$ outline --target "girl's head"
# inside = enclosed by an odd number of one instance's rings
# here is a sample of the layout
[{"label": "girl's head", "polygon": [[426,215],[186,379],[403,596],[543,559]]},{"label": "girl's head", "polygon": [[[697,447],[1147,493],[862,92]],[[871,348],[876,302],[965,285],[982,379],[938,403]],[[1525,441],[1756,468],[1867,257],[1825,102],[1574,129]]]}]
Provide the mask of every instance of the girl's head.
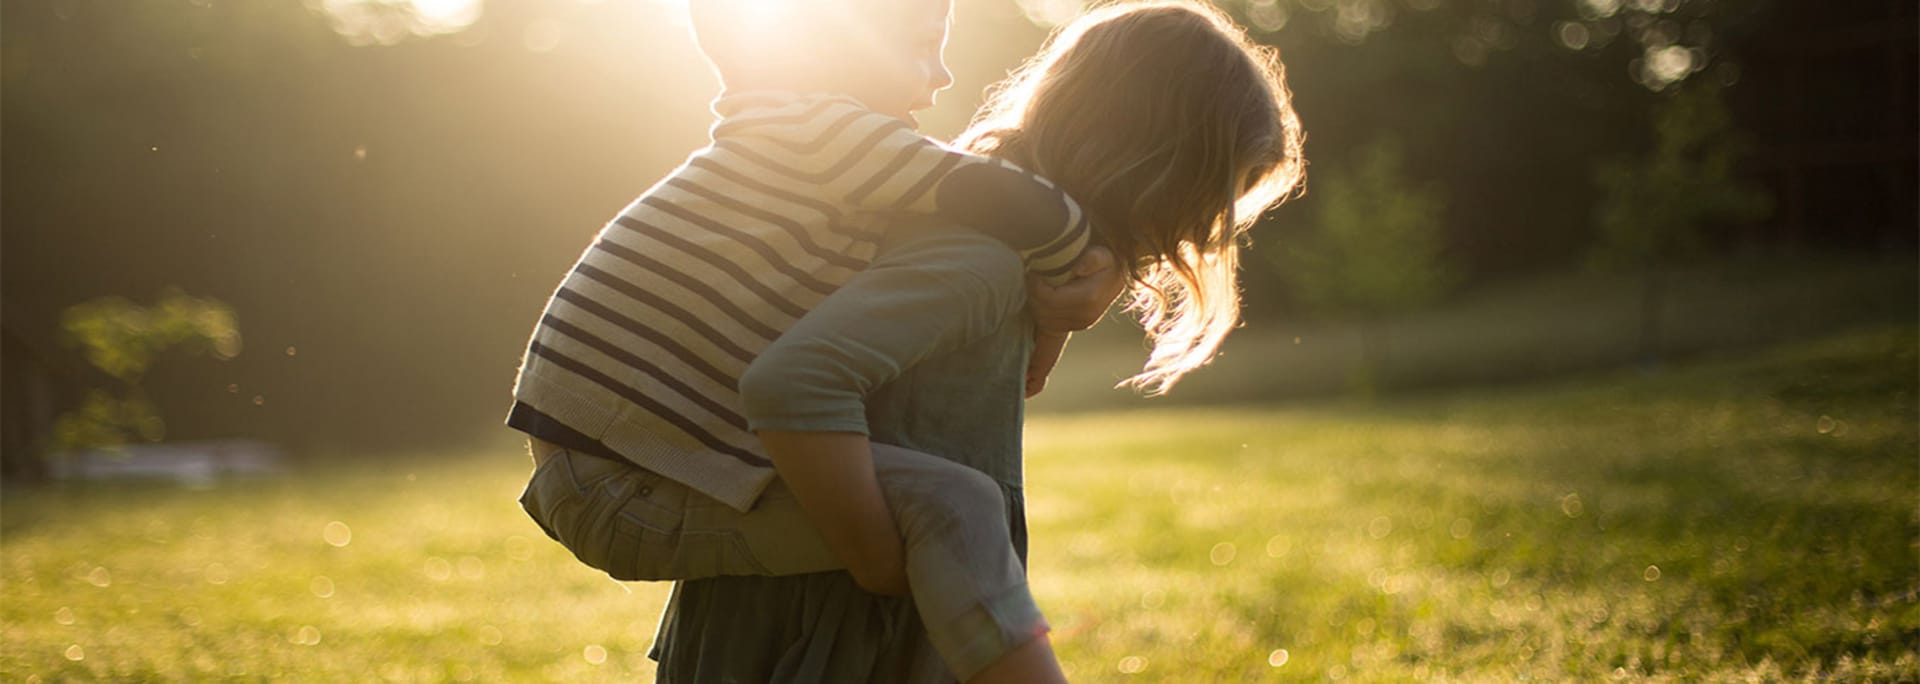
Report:
[{"label": "girl's head", "polygon": [[1208,362],[1239,318],[1238,253],[1247,231],[1259,215],[1291,194],[1304,178],[1303,135],[1275,51],[1248,41],[1243,31],[1215,9],[1193,2],[1154,1],[1111,5],[1094,11],[1057,32],[1038,55],[993,94],[961,142],[972,150],[1005,157],[1056,181],[1091,213],[1098,236],[1111,248],[1131,279],[1129,311],[1137,311],[1154,347],[1144,370],[1127,382],[1161,394],[1186,373]]}]

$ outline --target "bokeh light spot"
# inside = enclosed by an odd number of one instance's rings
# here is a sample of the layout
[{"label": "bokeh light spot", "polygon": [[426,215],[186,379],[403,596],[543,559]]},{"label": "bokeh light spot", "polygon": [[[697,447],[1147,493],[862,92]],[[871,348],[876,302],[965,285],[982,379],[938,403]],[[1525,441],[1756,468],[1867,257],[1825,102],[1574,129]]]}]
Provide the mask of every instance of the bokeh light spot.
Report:
[{"label": "bokeh light spot", "polygon": [[306,0],[309,10],[326,17],[335,31],[353,45],[394,45],[409,37],[428,37],[460,32],[476,23],[482,12],[482,0]]},{"label": "bokeh light spot", "polygon": [[1019,4],[1030,21],[1040,26],[1054,26],[1069,22],[1085,10],[1085,2],[1081,0],[1020,0]]},{"label": "bokeh light spot", "polygon": [[1583,16],[1594,19],[1600,19],[1614,16],[1621,8],[1623,0],[1580,0],[1580,10]]},{"label": "bokeh light spot", "polygon": [[1675,45],[1670,45],[1649,51],[1644,61],[1647,77],[1655,84],[1662,86],[1680,81],[1696,69],[1696,65],[1693,52],[1687,48]]},{"label": "bokeh light spot", "polygon": [[1267,556],[1276,558],[1285,556],[1290,551],[1291,541],[1282,535],[1275,535],[1268,540],[1265,546]]},{"label": "bokeh light spot", "polygon": [[1555,28],[1555,36],[1560,44],[1567,49],[1578,51],[1586,48],[1591,41],[1591,35],[1589,30],[1584,24],[1576,22],[1559,22]]},{"label": "bokeh light spot", "polygon": [[1141,596],[1141,606],[1146,609],[1156,609],[1162,607],[1165,602],[1166,595],[1164,591],[1156,588],[1145,590]]},{"label": "bokeh light spot", "polygon": [[602,646],[598,644],[589,644],[583,650],[583,657],[589,664],[598,665],[603,664],[607,658],[607,650]]},{"label": "bokeh light spot", "polygon": [[1246,17],[1253,27],[1259,30],[1271,33],[1280,31],[1285,27],[1290,18],[1288,10],[1276,0],[1253,0],[1248,5],[1246,11]]},{"label": "bokeh light spot", "polygon": [[533,547],[531,542],[528,538],[518,535],[512,535],[504,539],[505,552],[508,558],[515,562],[523,562],[531,559]]},{"label": "bokeh light spot", "polygon": [[1286,664],[1291,656],[1286,649],[1274,649],[1269,655],[1266,662],[1272,667],[1280,667]]},{"label": "bokeh light spot", "polygon": [[1568,493],[1560,499],[1560,506],[1563,514],[1570,518],[1577,518],[1583,513],[1583,502],[1577,493]]},{"label": "bokeh light spot", "polygon": [[434,581],[444,581],[449,579],[453,574],[452,566],[446,559],[435,556],[426,560],[423,571],[428,578]]},{"label": "bokeh light spot", "polygon": [[1224,566],[1230,564],[1235,558],[1237,554],[1237,548],[1231,543],[1223,542],[1217,544],[1212,547],[1209,553],[1209,560],[1216,566]]},{"label": "bokeh light spot", "polygon": [[350,544],[352,539],[352,533],[348,525],[340,521],[331,521],[323,528],[323,537],[326,543],[335,547],[344,547]]},{"label": "bokeh light spot", "polygon": [[463,556],[457,561],[457,573],[464,579],[476,580],[485,577],[485,564],[479,558],[472,556]]}]

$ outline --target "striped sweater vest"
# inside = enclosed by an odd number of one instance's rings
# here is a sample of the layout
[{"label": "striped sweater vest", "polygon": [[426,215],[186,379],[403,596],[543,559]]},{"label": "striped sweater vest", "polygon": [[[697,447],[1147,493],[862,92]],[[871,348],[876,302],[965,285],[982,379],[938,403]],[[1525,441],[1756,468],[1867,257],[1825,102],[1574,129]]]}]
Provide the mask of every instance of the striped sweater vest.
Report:
[{"label": "striped sweater vest", "polygon": [[699,150],[607,224],[556,289],[533,333],[514,390],[514,400],[598,441],[610,451],[744,512],[775,475],[743,412],[736,381],[761,351],[816,304],[867,265],[889,213],[935,215],[994,234],[1021,252],[1031,272],[1062,280],[1088,240],[1087,222],[1078,206],[1044,180],[1003,162],[951,150],[914,132],[905,122],[873,112],[845,96],[752,92],[716,100],[712,144]]}]

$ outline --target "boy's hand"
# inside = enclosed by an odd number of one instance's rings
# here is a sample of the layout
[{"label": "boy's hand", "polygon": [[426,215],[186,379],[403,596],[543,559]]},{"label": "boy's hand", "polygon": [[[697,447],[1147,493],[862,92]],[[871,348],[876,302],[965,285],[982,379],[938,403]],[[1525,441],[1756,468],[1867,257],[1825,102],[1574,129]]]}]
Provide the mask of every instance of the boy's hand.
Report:
[{"label": "boy's hand", "polygon": [[1025,378],[1025,398],[1032,398],[1043,390],[1050,374],[1060,358],[1069,337],[1069,333],[1051,333],[1035,331],[1035,345],[1029,360]]},{"label": "boy's hand", "polygon": [[1048,285],[1036,276],[1028,276],[1028,299],[1038,333],[1064,334],[1090,328],[1107,312],[1126,286],[1125,274],[1115,266],[1113,254],[1107,248],[1096,245],[1088,248],[1072,265],[1073,280],[1058,286]]}]

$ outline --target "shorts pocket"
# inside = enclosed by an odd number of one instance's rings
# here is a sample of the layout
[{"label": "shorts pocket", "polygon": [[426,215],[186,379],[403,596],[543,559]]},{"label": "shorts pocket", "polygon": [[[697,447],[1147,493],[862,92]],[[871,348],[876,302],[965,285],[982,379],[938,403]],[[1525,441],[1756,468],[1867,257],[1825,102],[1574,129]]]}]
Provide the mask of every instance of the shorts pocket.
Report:
[{"label": "shorts pocket", "polygon": [[696,528],[687,524],[689,500],[704,497],[677,483],[663,480],[649,492],[645,489],[624,506],[613,521],[613,546],[616,556],[630,560],[634,579],[655,580],[693,580],[725,575],[769,575],[749,551],[744,536],[739,530],[707,525]]},{"label": "shorts pocket", "polygon": [[609,511],[607,547],[609,574],[617,579],[647,581],[689,579],[676,571],[673,561],[681,545],[686,488],[650,472],[642,471],[648,476],[625,483],[618,505]]},{"label": "shorts pocket", "polygon": [[649,471],[621,462],[562,450],[537,469],[522,499],[522,505],[547,533],[571,552],[584,564],[623,579],[612,554],[614,532],[612,522],[620,508],[638,487],[636,482],[652,475]]}]

